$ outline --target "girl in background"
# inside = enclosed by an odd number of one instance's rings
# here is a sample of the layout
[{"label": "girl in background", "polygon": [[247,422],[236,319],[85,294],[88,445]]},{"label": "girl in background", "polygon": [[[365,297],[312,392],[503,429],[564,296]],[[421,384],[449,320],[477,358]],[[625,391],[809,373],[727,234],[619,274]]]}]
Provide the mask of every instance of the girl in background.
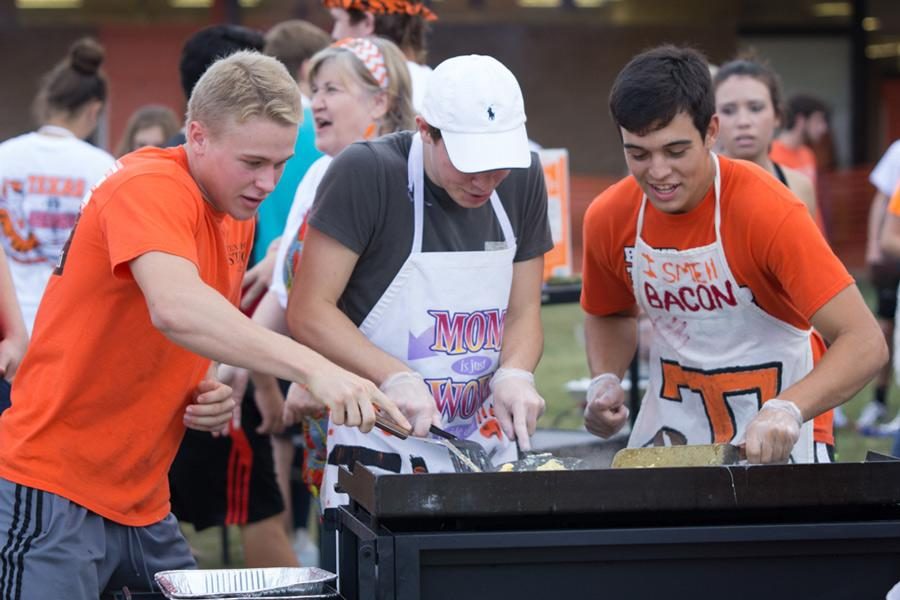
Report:
[{"label": "girl in background", "polygon": [[404,55],[409,73],[412,101],[413,105],[417,110],[421,108],[432,69],[426,65],[427,45],[427,38],[430,28],[430,24],[437,20],[437,15],[420,0],[323,0],[323,5],[328,9],[333,20],[332,37],[336,40],[347,38],[368,37],[377,36],[386,38],[394,42]]},{"label": "girl in background", "polygon": [[40,300],[79,214],[83,198],[115,162],[110,154],[84,141],[95,131],[107,97],[107,81],[100,69],[105,51],[95,40],[84,38],[74,43],[67,56],[45,75],[34,105],[34,112],[40,125],[39,130],[10,139],[0,145],[0,237],[9,260],[12,278],[28,331],[32,329]]},{"label": "girl in background", "polygon": [[778,179],[805,203],[821,228],[821,222],[817,215],[815,193],[811,180],[800,172],[778,165],[769,158],[769,148],[781,123],[782,116],[780,83],[776,73],[760,61],[750,58],[740,58],[720,66],[713,80],[717,112],[720,124],[718,146],[725,156],[754,162]]},{"label": "girl in background", "polygon": [[167,107],[159,105],[146,105],[137,109],[130,117],[116,151],[116,156],[119,157],[145,146],[164,147],[166,142],[180,130],[180,123],[174,112]]},{"label": "girl in background", "polygon": [[[716,107],[720,125],[717,147],[723,155],[753,162],[763,168],[792,191],[795,196],[805,203],[811,215],[824,235],[824,224],[817,208],[814,185],[806,175],[773,162],[769,156],[769,149],[782,120],[782,95],[779,77],[773,70],[761,61],[748,57],[734,60],[724,64],[718,69],[713,79]],[[834,427],[845,427],[848,419],[839,406],[831,411]]]}]

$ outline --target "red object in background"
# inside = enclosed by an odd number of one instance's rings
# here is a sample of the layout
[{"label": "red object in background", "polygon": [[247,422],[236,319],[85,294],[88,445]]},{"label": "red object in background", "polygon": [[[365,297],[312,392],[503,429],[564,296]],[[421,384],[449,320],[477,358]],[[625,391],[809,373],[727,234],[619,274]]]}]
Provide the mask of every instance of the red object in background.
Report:
[{"label": "red object in background", "polygon": [[826,217],[829,234],[829,242],[835,253],[850,271],[860,273],[865,267],[865,251],[869,206],[875,192],[874,187],[867,181],[874,164],[868,164],[850,168],[820,173],[820,188],[826,191],[819,199],[823,213]]},{"label": "red object in background", "polygon": [[103,68],[107,74],[110,83],[108,108],[110,150],[114,149],[124,131],[128,119],[137,108],[147,104],[161,104],[172,109],[178,114],[183,114],[185,101],[181,87],[178,67],[183,44],[190,35],[201,27],[194,25],[141,26],[135,25],[108,25],[98,28],[97,35],[106,52]]},{"label": "red object in background", "polygon": [[572,240],[573,264],[573,273],[581,273],[581,268],[583,256],[583,221],[585,212],[592,201],[609,186],[617,182],[622,177],[609,176],[577,175],[573,174],[570,178],[570,219]]}]

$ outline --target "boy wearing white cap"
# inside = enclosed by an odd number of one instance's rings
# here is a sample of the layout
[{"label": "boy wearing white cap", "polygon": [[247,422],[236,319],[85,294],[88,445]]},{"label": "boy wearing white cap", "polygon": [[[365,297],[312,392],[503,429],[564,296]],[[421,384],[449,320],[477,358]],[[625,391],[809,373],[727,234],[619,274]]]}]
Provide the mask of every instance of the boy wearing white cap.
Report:
[{"label": "boy wearing white cap", "polygon": [[[496,463],[516,459],[516,443],[525,450],[545,403],[534,387],[532,373],[542,353],[540,297],[544,253],[553,246],[547,218],[546,191],[539,159],[528,151],[523,98],[516,79],[508,69],[491,57],[472,55],[449,59],[435,69],[415,132],[404,132],[350,146],[335,159],[318,189],[301,262],[288,307],[288,323],[294,336],[352,371],[372,377],[408,417],[417,436],[426,436],[432,423],[483,445]],[[334,489],[338,465],[358,462],[390,472],[450,471],[455,468],[446,450],[416,439],[400,440],[381,432],[359,435],[347,428],[331,425],[328,440],[328,461],[323,488],[323,508],[334,507],[343,501]]]}]

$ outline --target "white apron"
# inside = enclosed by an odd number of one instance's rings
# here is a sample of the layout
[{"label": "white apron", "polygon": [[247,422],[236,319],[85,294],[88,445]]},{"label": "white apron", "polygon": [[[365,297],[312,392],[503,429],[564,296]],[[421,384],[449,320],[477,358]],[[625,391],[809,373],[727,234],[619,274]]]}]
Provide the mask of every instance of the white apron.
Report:
[{"label": "white apron", "polygon": [[[809,373],[814,365],[809,330],[801,330],[766,313],[754,303],[751,290],[739,286],[728,265],[721,238],[720,174],[718,157],[711,153],[715,168],[715,241],[708,245],[681,251],[653,249],[641,236],[647,197],[643,197],[638,219],[632,266],[632,276],[635,298],[653,323],[654,343],[651,348],[649,385],[629,440],[629,447],[689,444],[742,443],[747,425],[757,414],[762,402],[771,399]],[[793,462],[813,462],[813,423],[809,421],[802,426],[800,438],[790,454]]]},{"label": "white apron", "polygon": [[[408,161],[408,174],[414,211],[414,237],[411,253],[387,289],[361,325],[360,330],[372,343],[423,375],[434,396],[444,428],[461,438],[476,441],[484,447],[496,465],[517,458],[516,446],[504,435],[493,413],[489,382],[499,363],[503,326],[510,293],[516,244],[511,224],[496,192],[491,195],[490,203],[501,227],[505,243],[493,243],[498,249],[486,251],[422,252],[424,214],[424,178],[421,137],[417,134],[413,138]],[[347,503],[347,496],[334,491],[339,465],[357,460],[383,472],[453,472],[454,465],[446,449],[414,438],[400,440],[377,429],[365,435],[353,427],[335,426],[329,422],[328,457],[322,491],[323,509]]]}]

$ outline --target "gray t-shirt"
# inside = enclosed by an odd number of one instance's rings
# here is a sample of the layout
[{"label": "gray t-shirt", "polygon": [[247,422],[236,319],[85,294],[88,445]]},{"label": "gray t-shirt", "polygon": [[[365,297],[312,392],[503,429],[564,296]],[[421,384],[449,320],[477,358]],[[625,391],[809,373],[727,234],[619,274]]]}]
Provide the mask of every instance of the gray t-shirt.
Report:
[{"label": "gray t-shirt", "polygon": [[[413,132],[400,132],[373,141],[352,144],[336,157],[319,185],[309,221],[311,226],[333,238],[360,256],[338,304],[339,308],[358,326],[377,303],[410,254],[414,232],[413,205],[408,192],[407,163]],[[489,202],[479,208],[463,208],[425,176],[423,251],[483,251],[487,243],[504,241],[501,227]],[[517,240],[516,262],[528,260],[543,254],[553,246],[547,215],[547,197],[542,168],[536,154],[532,154],[532,165],[527,169],[513,169],[496,190],[507,213]]]}]

